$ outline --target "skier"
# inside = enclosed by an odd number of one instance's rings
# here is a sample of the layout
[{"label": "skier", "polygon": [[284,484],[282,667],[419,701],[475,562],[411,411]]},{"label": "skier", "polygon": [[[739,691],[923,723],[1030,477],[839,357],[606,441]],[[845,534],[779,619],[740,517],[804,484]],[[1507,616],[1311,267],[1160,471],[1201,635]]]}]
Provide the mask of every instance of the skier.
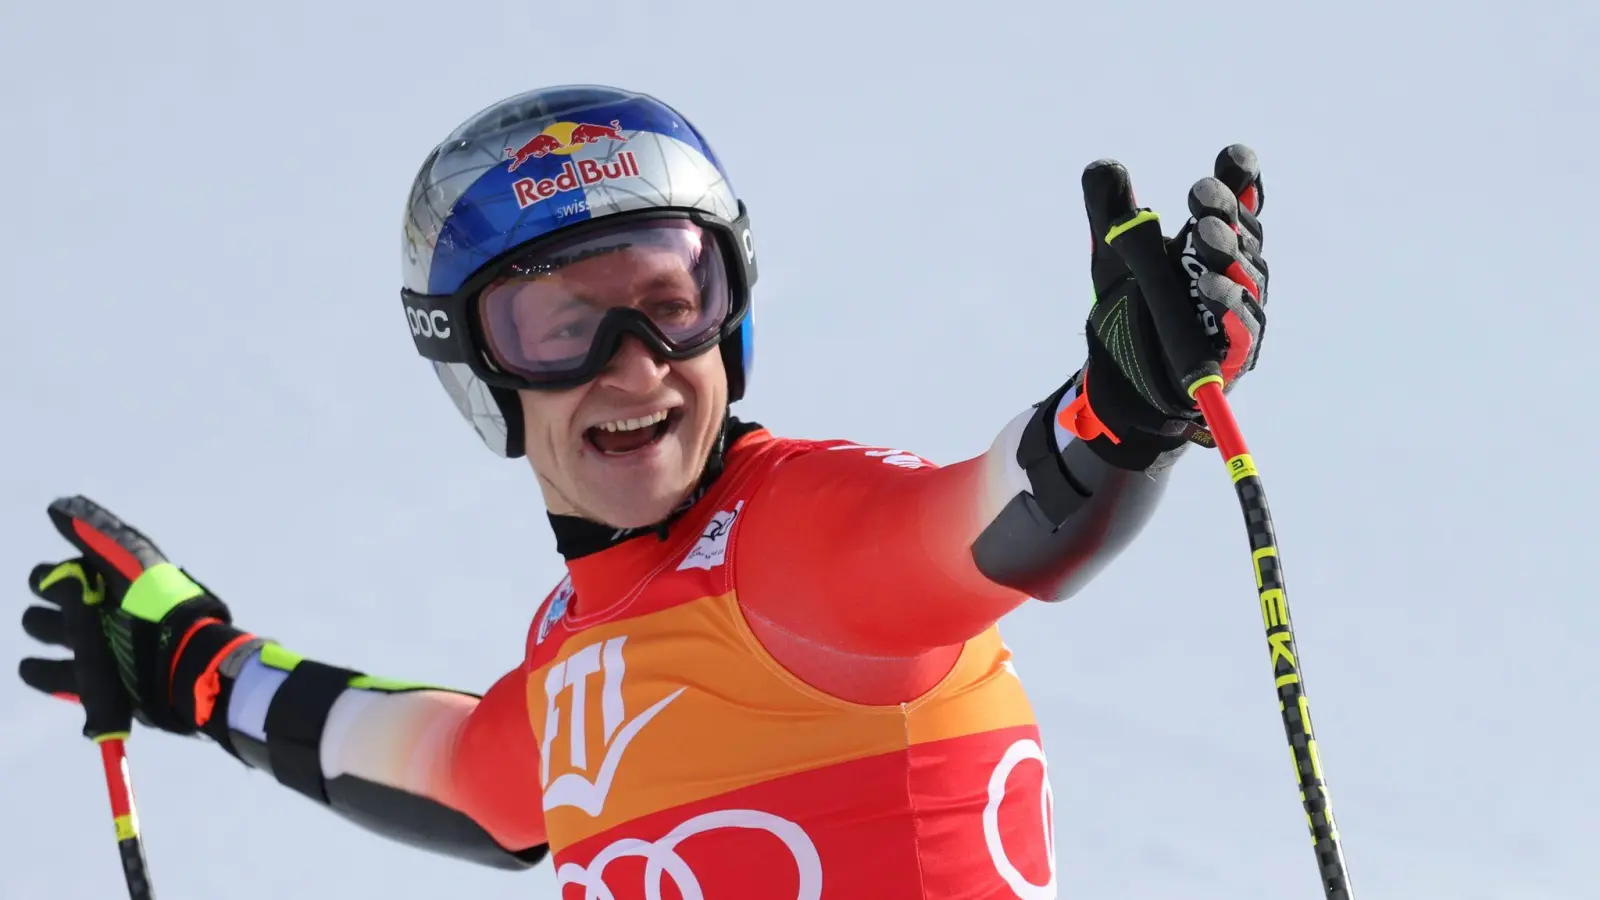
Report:
[{"label": "skier", "polygon": [[[26,633],[72,651],[72,659],[23,659],[19,674],[30,687],[83,702],[89,737],[125,732],[133,719],[173,734],[205,736],[239,761],[372,832],[477,863],[519,869],[549,861],[568,898],[1039,898],[1056,896],[1050,797],[1038,726],[995,623],[1030,597],[1053,603],[1074,595],[1143,529],[1183,449],[1210,436],[1167,365],[1140,285],[1103,238],[1136,208],[1126,169],[1105,159],[1083,171],[1094,289],[1082,366],[1040,402],[1000,425],[988,452],[943,468],[902,449],[779,437],[728,412],[750,384],[756,252],[747,211],[701,132],[673,109],[648,96],[601,86],[558,86],[512,96],[467,119],[427,156],[411,188],[403,224],[403,310],[416,347],[484,443],[500,457],[529,459],[568,571],[535,612],[522,660],[483,694],[399,682],[308,657],[235,624],[231,608],[132,527],[84,496],[54,501],[48,514],[78,555],[33,570]],[[1172,269],[1189,289],[1229,388],[1257,362],[1268,270],[1260,255],[1260,177],[1253,152],[1234,144],[1189,194],[1190,218],[1168,244]]]}]

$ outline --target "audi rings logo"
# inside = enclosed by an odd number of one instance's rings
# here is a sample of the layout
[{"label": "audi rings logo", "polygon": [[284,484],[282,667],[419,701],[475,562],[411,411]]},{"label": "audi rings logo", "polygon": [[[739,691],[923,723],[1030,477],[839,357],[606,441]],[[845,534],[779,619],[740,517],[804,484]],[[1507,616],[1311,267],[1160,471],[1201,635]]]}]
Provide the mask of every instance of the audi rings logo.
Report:
[{"label": "audi rings logo", "polygon": [[[1023,738],[1012,744],[992,771],[988,785],[988,801],[983,812],[982,819],[985,842],[998,874],[1021,900],[1052,900],[1058,895],[1053,830],[1053,799],[1048,776],[1048,765],[1041,747],[1033,739]],[[1006,792],[1006,785],[1011,772],[1025,760],[1035,760],[1044,768],[1040,790],[1041,822],[1049,874],[1045,884],[1035,884],[1027,880],[1005,849],[999,826],[999,809]]]},{"label": "audi rings logo", "polygon": [[769,813],[746,809],[729,809],[710,812],[690,818],[659,839],[652,841],[635,838],[621,838],[600,851],[586,866],[571,862],[560,865],[556,873],[558,887],[570,884],[583,886],[583,900],[615,900],[615,894],[604,882],[604,870],[613,861],[631,856],[644,859],[644,896],[649,900],[662,900],[664,878],[669,877],[683,900],[705,900],[704,891],[694,871],[676,850],[678,844],[695,835],[726,828],[739,828],[766,831],[784,844],[795,862],[799,876],[796,900],[821,900],[823,879],[820,855],[804,830],[795,823]]},{"label": "audi rings logo", "polygon": [[443,310],[423,310],[407,306],[406,315],[413,337],[448,338],[451,333],[450,320]]}]

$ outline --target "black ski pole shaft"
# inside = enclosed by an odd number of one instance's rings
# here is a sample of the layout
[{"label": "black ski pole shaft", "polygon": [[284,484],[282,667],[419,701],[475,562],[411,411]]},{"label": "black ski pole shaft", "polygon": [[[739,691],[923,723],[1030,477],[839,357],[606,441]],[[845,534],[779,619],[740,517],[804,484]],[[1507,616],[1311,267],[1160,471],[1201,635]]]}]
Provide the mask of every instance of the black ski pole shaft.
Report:
[{"label": "black ski pole shaft", "polygon": [[1194,305],[1167,258],[1157,215],[1143,208],[1108,231],[1106,241],[1121,255],[1143,290],[1172,370],[1198,405],[1231,476],[1244,515],[1283,725],[1291,748],[1300,791],[1326,900],[1353,900],[1341,841],[1317,749],[1292,625],[1277,540],[1261,479],[1223,390],[1224,383],[1206,337],[1197,322]]}]

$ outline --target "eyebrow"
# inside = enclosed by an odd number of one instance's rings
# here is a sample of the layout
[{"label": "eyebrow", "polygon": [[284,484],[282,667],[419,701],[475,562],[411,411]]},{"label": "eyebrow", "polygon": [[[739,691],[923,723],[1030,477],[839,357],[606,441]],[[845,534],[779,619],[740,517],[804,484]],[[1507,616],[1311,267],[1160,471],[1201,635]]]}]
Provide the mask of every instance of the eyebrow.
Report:
[{"label": "eyebrow", "polygon": [[[659,273],[635,287],[641,291],[648,291],[659,287],[682,288],[686,280],[692,294],[699,295],[700,285],[691,273],[680,270],[674,270]],[[607,302],[595,299],[590,293],[569,290],[565,299],[556,306],[554,311],[560,313],[580,304],[598,308],[609,306]]]},{"label": "eyebrow", "polygon": [[582,306],[597,307],[596,303],[586,296],[579,294],[568,292],[565,297],[553,308],[552,312],[558,314],[567,312],[576,307]]},{"label": "eyebrow", "polygon": [[699,281],[691,271],[680,269],[660,272],[639,286],[645,290],[663,286],[668,287],[682,287],[685,280],[697,295],[701,288]]}]

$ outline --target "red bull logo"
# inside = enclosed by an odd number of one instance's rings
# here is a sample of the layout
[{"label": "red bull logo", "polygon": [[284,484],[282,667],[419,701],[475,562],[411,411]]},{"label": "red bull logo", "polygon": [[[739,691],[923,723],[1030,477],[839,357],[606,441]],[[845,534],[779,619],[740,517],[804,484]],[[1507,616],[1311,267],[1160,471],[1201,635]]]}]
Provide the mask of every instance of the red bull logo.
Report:
[{"label": "red bull logo", "polygon": [[505,156],[512,161],[507,171],[513,172],[529,159],[542,158],[548,154],[568,155],[582,147],[606,139],[623,142],[628,138],[621,133],[619,120],[612,119],[609,125],[600,125],[589,123],[559,122],[551,125],[521,146],[505,148]]},{"label": "red bull logo", "polygon": [[589,159],[570,161],[563,164],[561,173],[553,177],[519,179],[512,185],[519,207],[524,209],[558,194],[603,182],[639,176],[640,172],[634,153],[622,150],[612,162],[605,162]]},{"label": "red bull logo", "polygon": [[[514,182],[512,187],[520,208],[525,208],[559,194],[602,182],[639,176],[640,172],[634,153],[624,150],[608,163],[587,159],[565,162],[560,173],[552,177],[536,178],[525,177]],[[551,125],[519,147],[506,147],[505,153],[510,162],[507,172],[514,172],[529,159],[539,159],[549,155],[569,155],[586,146],[605,140],[624,142],[629,138],[622,133],[619,121],[614,119],[607,125],[590,123],[560,122]]]}]

